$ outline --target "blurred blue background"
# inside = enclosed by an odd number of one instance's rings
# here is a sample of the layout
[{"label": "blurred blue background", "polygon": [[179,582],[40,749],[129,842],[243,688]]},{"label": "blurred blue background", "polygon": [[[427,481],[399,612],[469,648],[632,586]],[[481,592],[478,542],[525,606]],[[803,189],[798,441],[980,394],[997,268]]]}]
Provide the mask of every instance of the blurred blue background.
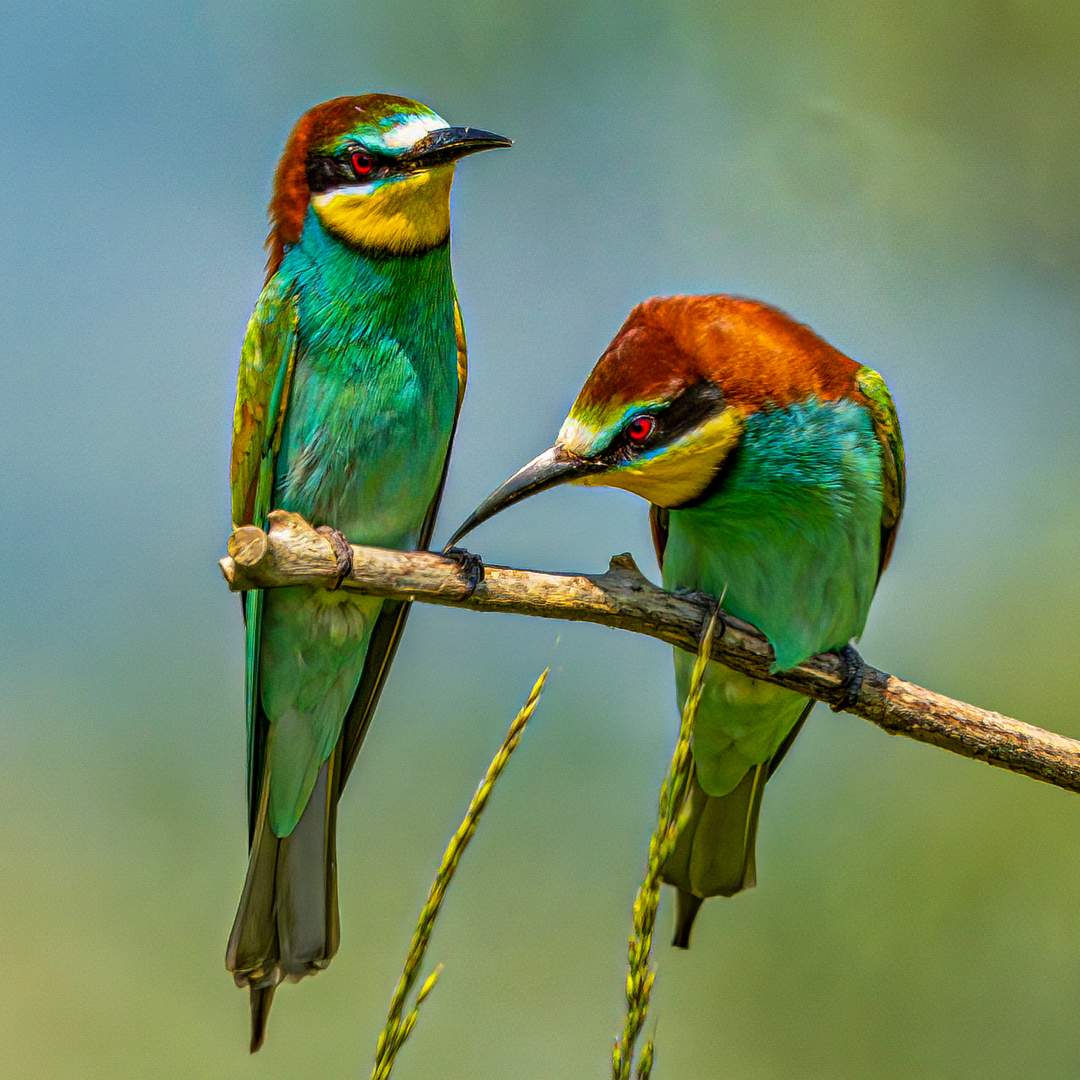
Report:
[{"label": "blurred blue background", "polygon": [[[447,967],[395,1075],[541,1079],[607,1075],[611,1036],[620,1025],[628,916],[675,724],[669,651],[655,642],[597,628],[418,607],[343,807],[340,829],[343,949],[327,973],[278,995],[266,1049],[247,1058],[247,1002],[223,969],[223,950],[245,866],[241,614],[215,567],[228,535],[227,460],[238,346],[261,282],[266,207],[275,160],[298,114],[324,98],[379,89],[421,98],[450,120],[512,135],[516,149],[464,162],[454,192],[454,265],[469,333],[472,377],[437,538],[552,437],[590,367],[634,303],[652,293],[736,291],[773,301],[887,378],[900,409],[909,455],[909,509],[862,646],[870,662],[940,691],[1078,737],[1080,686],[1080,8],[1071,0],[872,0],[572,3],[567,0],[226,0],[180,3],[10,1],[0,6],[0,177],[8,208],[0,217],[4,557],[0,569],[0,1072],[15,1079],[365,1077],[412,926],[446,839],[536,673],[552,662],[551,686],[463,864],[431,947]],[[759,888],[704,907],[689,954],[669,949],[666,897],[656,955],[657,1077],[726,1079],[1075,1078],[1080,1041],[1080,806],[1075,797],[818,710],[768,792],[759,843]],[[596,572],[623,549],[654,575],[643,504],[624,493],[567,488],[530,501],[478,531],[470,545],[498,563]]]}]

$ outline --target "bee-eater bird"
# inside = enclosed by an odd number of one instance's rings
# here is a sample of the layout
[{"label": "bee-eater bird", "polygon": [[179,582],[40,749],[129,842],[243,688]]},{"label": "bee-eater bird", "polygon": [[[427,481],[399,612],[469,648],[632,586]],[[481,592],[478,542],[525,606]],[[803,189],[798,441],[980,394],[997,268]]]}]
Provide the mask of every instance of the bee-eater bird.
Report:
[{"label": "bee-eater bird", "polygon": [[[879,576],[889,560],[905,497],[904,455],[896,413],[885,383],[877,373],[839,353],[806,327],[766,304],[728,296],[679,296],[651,299],[636,307],[590,374],[552,448],[535,458],[481,504],[450,541],[522,498],[563,482],[624,488],[648,500],[654,540],[665,589],[702,591],[723,599],[724,610],[760,628],[775,650],[774,671],[788,669],[820,651],[844,651],[862,632]],[[678,891],[674,944],[687,948],[694,919],[704,897],[735,894],[755,884],[755,840],[763,787],[793,741],[814,702],[789,690],[710,663],[694,729],[691,816],[662,874]],[[680,708],[688,691],[694,656],[675,651],[676,682]]]},{"label": "bee-eater bird", "polygon": [[[449,197],[456,161],[470,153],[512,145],[510,140],[479,129],[452,127],[420,102],[378,93],[327,101],[307,112],[293,129],[278,167],[270,209],[267,277],[243,342],[234,423],[231,477],[233,525],[264,524],[271,507],[298,512],[321,529],[334,546],[342,576],[348,571],[349,542],[408,549],[428,546],[467,378],[464,332],[451,274]],[[227,965],[239,986],[251,988],[252,1052],[261,1045],[275,987],[325,968],[339,946],[335,830],[338,800],[363,740],[405,622],[409,604],[319,588],[296,587],[247,593],[245,600],[249,866],[227,950]]]}]

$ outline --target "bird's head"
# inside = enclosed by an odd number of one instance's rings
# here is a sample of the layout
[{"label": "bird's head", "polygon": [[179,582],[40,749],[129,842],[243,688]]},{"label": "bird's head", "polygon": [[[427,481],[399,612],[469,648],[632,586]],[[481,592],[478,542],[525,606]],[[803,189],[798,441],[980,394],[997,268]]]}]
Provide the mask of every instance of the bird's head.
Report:
[{"label": "bird's head", "polygon": [[291,133],[276,173],[274,191],[270,207],[269,276],[279,268],[286,247],[299,241],[309,205],[327,230],[344,241],[364,249],[390,254],[421,252],[442,244],[450,233],[449,195],[456,161],[470,153],[513,145],[510,139],[479,129],[452,127],[425,105],[409,99],[383,94],[336,98],[316,106],[303,115]]},{"label": "bird's head", "polygon": [[666,509],[692,506],[720,486],[742,440],[748,415],[815,395],[821,401],[850,395],[859,366],[783,313],[763,303],[727,296],[679,296],[653,299],[636,306],[587,379],[552,447],[536,457],[487,498],[455,533],[449,545],[498,512],[528,496],[563,483],[620,487]]}]

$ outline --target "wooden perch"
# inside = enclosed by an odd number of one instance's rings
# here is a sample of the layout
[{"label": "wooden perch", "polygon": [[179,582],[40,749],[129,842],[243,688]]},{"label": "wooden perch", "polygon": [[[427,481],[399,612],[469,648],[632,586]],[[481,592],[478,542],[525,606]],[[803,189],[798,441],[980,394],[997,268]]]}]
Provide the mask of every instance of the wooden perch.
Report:
[{"label": "wooden perch", "polygon": [[[471,595],[456,560],[428,552],[405,552],[353,545],[353,569],[342,586],[365,594],[454,606],[482,612],[509,612],[540,617],[597,623],[650,636],[693,653],[715,602],[702,594],[670,594],[647,581],[628,554],[612,557],[608,572],[598,575],[544,573],[486,565],[483,580]],[[864,664],[861,679],[849,695],[842,686],[847,671],[843,659],[831,653],[819,654],[790,670],[769,674],[773,652],[763,635],[752,626],[725,614],[725,630],[714,639],[712,657],[735,670],[788,688],[869,720],[889,733],[907,736],[1074,792],[1080,792],[1080,742],[927,690]],[[323,586],[337,579],[336,556],[330,543],[297,514],[274,510],[269,516],[269,534],[254,526],[239,527],[230,537],[227,556],[219,564],[232,591],[299,585]]]}]

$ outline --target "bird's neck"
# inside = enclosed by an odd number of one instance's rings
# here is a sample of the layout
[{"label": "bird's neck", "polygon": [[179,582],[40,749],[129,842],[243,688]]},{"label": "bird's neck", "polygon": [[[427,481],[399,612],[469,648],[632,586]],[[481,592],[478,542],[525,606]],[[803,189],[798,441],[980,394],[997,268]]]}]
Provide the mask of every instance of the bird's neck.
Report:
[{"label": "bird's neck", "polygon": [[450,275],[449,240],[416,253],[396,254],[356,245],[334,234],[325,227],[313,209],[309,207],[299,243],[289,249],[282,267],[287,271],[303,264],[316,268],[324,286],[333,291],[354,292],[358,277],[371,284],[385,282],[386,287],[412,283],[417,274],[431,276]]},{"label": "bird's neck", "polygon": [[417,353],[421,363],[430,355],[433,361],[442,362],[442,349],[426,347],[416,337],[453,340],[454,295],[448,242],[418,255],[377,255],[342,241],[325,229],[313,211],[309,209],[300,241],[287,252],[280,271],[295,280],[300,298],[300,330],[306,345],[316,351],[324,343],[336,351],[372,333],[401,342],[407,353]]},{"label": "bird's neck", "polygon": [[744,435],[717,491],[699,507],[703,517],[712,517],[721,506],[725,512],[772,517],[797,511],[802,520],[820,515],[827,520],[846,516],[855,493],[869,490],[881,497],[881,454],[866,408],[853,401],[820,401],[814,396],[786,407],[768,409],[746,417]]}]

